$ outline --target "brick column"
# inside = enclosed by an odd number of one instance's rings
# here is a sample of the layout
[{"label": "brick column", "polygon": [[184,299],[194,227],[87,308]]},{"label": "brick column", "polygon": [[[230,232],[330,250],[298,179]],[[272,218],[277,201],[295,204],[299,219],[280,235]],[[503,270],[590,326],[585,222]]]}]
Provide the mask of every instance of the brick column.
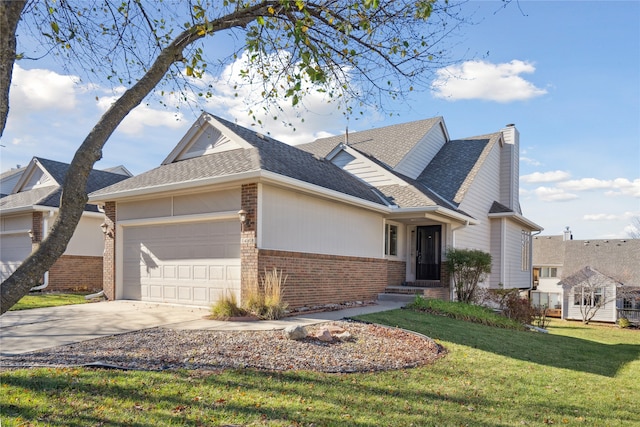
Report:
[{"label": "brick column", "polygon": [[104,207],[105,217],[104,222],[112,232],[104,236],[103,269],[103,288],[106,297],[110,300],[115,300],[115,282],[116,278],[115,261],[116,257],[115,242],[116,232],[115,228],[116,222],[116,202],[106,202]]},{"label": "brick column", "polygon": [[257,208],[258,186],[256,183],[242,185],[241,193],[241,208],[247,212],[245,224],[241,224],[241,247],[240,251],[241,263],[241,302],[243,302],[246,296],[248,291],[258,284],[258,252],[256,239],[257,223],[256,225],[257,213]]},{"label": "brick column", "polygon": [[43,212],[32,212],[32,223],[31,230],[33,234],[32,243],[32,251],[36,250],[42,240],[43,236]]}]

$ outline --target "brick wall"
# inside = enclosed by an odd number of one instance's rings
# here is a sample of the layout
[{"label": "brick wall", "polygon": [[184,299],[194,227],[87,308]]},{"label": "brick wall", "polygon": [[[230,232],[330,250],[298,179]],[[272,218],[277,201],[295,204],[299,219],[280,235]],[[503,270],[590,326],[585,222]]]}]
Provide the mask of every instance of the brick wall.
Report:
[{"label": "brick wall", "polygon": [[387,282],[389,286],[398,286],[406,281],[406,262],[402,261],[387,261]]},{"label": "brick wall", "polygon": [[32,212],[32,223],[31,230],[33,234],[32,241],[32,251],[36,250],[42,240],[43,236],[43,228],[42,230],[43,222],[43,212]]},{"label": "brick wall", "polygon": [[49,285],[46,291],[67,291],[96,292],[102,290],[103,284],[103,266],[102,257],[88,256],[62,255],[54,264],[49,271]]},{"label": "brick wall", "polygon": [[116,213],[116,202],[107,202],[104,207],[105,215],[105,222],[113,232],[112,236],[104,235],[104,248],[102,267],[102,273],[103,279],[102,288],[105,292],[105,296],[110,300],[115,300],[115,261],[116,257],[115,248],[115,235]]},{"label": "brick wall", "polygon": [[275,267],[282,271],[287,278],[284,291],[284,300],[288,303],[290,308],[306,306],[369,300],[377,299],[378,293],[382,292],[387,285],[387,261],[382,259],[350,257],[269,250],[259,250],[258,257],[258,271],[262,276],[265,270],[270,271]]},{"label": "brick wall", "polygon": [[258,282],[258,250],[256,244],[257,220],[257,208],[258,186],[256,183],[246,184],[241,186],[241,208],[247,212],[245,224],[241,224],[241,245],[240,249],[241,263],[241,301],[245,299],[248,291],[255,287]]}]

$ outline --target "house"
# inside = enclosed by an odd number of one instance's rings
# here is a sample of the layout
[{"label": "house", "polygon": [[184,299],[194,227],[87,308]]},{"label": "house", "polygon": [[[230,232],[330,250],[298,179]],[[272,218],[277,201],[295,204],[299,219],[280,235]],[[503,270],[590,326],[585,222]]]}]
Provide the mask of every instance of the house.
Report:
[{"label": "house", "polygon": [[531,287],[531,232],[541,228],[521,214],[518,197],[518,132],[513,124],[495,133],[459,140],[452,140],[441,117],[316,140],[307,144],[291,146],[204,112],[159,167],[90,194],[90,202],[102,205],[109,230],[105,241],[104,288],[108,298],[209,305],[224,294],[234,293],[239,301],[265,271],[277,268],[287,276],[284,298],[291,308],[374,299],[389,286],[411,285],[437,287],[449,298],[449,280],[443,267],[447,248],[477,248],[493,254],[493,269],[484,286],[504,286],[527,289]]},{"label": "house", "polygon": [[614,322],[621,316],[640,319],[640,301],[633,297],[632,291],[640,286],[640,240],[622,239],[574,240],[568,227],[562,236],[535,236],[533,245],[534,289],[531,293],[531,298],[534,305],[544,305],[556,310],[557,316],[564,319],[581,320],[586,311],[595,311],[594,321]]},{"label": "house", "polygon": [[[69,164],[41,158],[35,156],[28,165],[2,174],[2,186],[9,194],[0,199],[0,281],[5,281],[46,235],[55,221],[59,207],[62,186]],[[43,286],[50,290],[102,290],[102,269],[103,235],[100,228],[104,215],[100,213],[95,205],[87,205],[78,226],[63,255],[43,278]],[[87,191],[94,191],[132,176],[121,166],[117,173],[93,170],[88,178]]]}]

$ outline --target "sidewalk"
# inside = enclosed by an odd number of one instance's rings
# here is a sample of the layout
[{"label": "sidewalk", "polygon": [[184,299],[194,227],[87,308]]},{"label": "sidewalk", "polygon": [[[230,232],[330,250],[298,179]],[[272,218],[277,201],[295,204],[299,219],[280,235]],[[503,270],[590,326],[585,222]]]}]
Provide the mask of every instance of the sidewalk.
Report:
[{"label": "sidewalk", "polygon": [[198,330],[259,331],[283,329],[291,325],[300,325],[304,326],[342,319],[359,315],[391,310],[400,308],[407,304],[406,302],[386,301],[379,301],[374,305],[370,305],[339,310],[306,314],[301,314],[297,316],[289,317],[279,320],[241,321],[220,321],[204,319],[181,322],[162,326],[162,327],[181,330]]}]

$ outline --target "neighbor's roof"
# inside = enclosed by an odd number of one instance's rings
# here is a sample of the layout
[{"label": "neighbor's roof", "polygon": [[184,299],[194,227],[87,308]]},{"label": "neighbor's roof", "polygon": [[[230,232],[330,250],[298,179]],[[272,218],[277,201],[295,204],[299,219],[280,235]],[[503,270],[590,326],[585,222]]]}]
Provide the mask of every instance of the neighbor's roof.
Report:
[{"label": "neighbor's roof", "polygon": [[[0,209],[5,210],[9,209],[26,208],[34,206],[59,207],[61,192],[61,188],[68,170],[69,164],[42,158],[34,157],[32,161],[39,164],[59,185],[54,185],[32,189],[11,194],[0,199]],[[120,174],[93,169],[88,178],[86,189],[88,193],[124,180],[127,176]],[[84,210],[97,211],[96,206],[88,205]]]},{"label": "neighbor's roof", "polygon": [[173,184],[195,182],[206,179],[263,170],[332,190],[384,206],[384,202],[380,198],[368,185],[328,161],[320,159],[312,154],[250,130],[216,116],[211,116],[252,146],[248,149],[240,148],[178,161],[164,165],[95,192],[90,196],[100,201],[100,196],[129,191],[147,189]]},{"label": "neighbor's roof", "polygon": [[563,242],[565,247],[563,277],[570,275],[586,266],[590,266],[602,273],[617,280],[626,285],[640,286],[640,239],[599,239],[597,240],[568,240]]},{"label": "neighbor's roof", "polygon": [[552,236],[535,236],[533,240],[533,266],[559,266],[564,264],[565,250],[565,246],[563,241],[564,237],[561,235],[556,235]]}]

